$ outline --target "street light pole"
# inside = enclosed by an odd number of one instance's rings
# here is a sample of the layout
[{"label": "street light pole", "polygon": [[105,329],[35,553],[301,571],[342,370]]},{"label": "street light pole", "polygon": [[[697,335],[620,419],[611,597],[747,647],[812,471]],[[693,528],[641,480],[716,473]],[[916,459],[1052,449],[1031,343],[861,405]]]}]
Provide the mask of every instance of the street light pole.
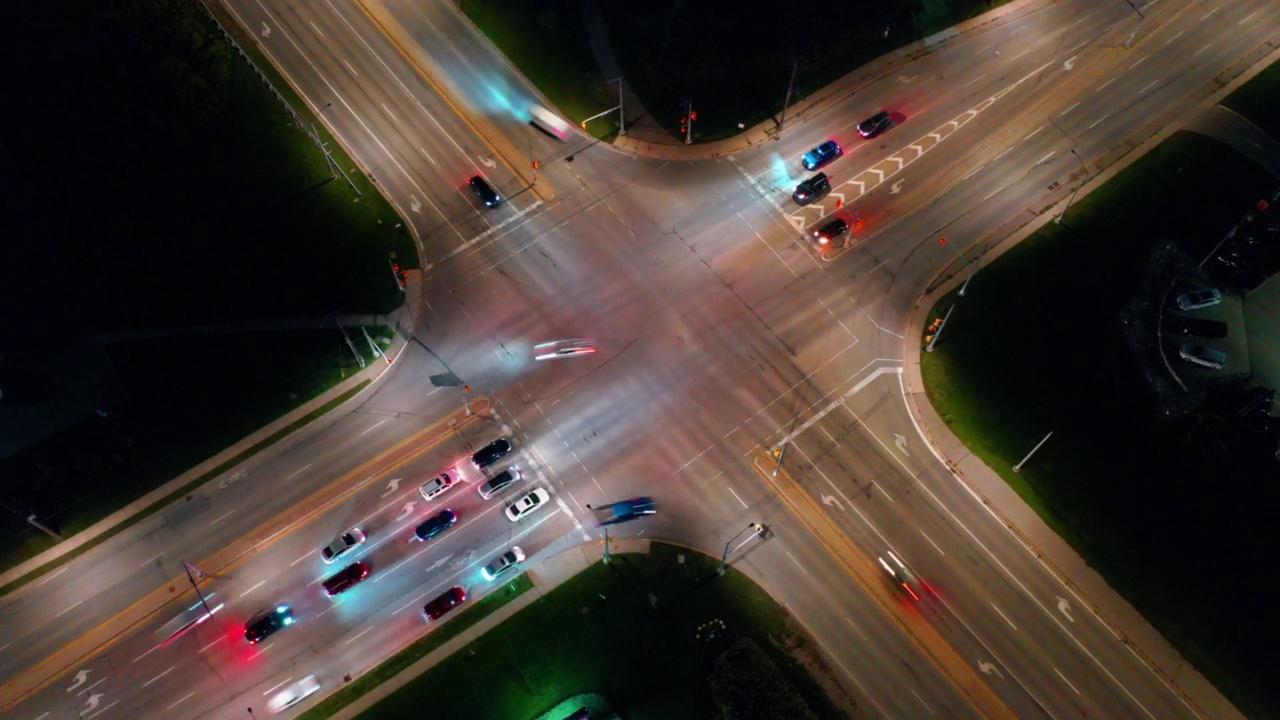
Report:
[{"label": "street light pole", "polygon": [[786,114],[788,109],[798,65],[798,60],[793,62],[793,67],[788,86],[786,95],[784,99],[784,106],[778,124],[778,133],[777,137],[780,137],[782,131],[785,123]]},{"label": "street light pole", "polygon": [[[953,249],[959,259],[963,261],[969,268],[969,274],[958,293],[958,297],[964,297],[970,281],[976,273],[976,269],[972,262],[967,259],[959,250],[958,247],[953,247]],[[947,245],[945,237],[940,237],[938,242],[942,245]]]},{"label": "street light pole", "polygon": [[625,114],[623,108],[624,103],[622,77],[620,76],[609,82],[618,82],[619,107],[619,135],[624,136],[627,134],[625,122]]},{"label": "street light pole", "polygon": [[[730,547],[734,541],[744,533],[750,530],[755,530],[758,535],[762,530],[762,526],[758,523],[750,523],[747,527],[740,531],[728,541],[726,543],[721,562],[716,572],[718,576],[723,576],[727,563],[727,558],[730,552]],[[748,538],[732,549],[736,550],[752,538]]]},{"label": "street light pole", "polygon": [[1054,220],[1055,224],[1062,224],[1062,219],[1066,212],[1074,201],[1080,190],[1087,182],[1089,178],[1089,171],[1087,166],[1074,148],[1069,151],[1075,156],[1085,172],[1085,176],[1073,192],[1067,203],[1059,214]]},{"label": "street light pole", "polygon": [[[192,574],[192,565],[186,561],[181,561],[187,576],[195,591],[206,611],[208,617],[212,617],[213,612],[208,605],[206,599],[200,590],[196,581]],[[197,569],[195,570],[203,576],[203,573]]]}]

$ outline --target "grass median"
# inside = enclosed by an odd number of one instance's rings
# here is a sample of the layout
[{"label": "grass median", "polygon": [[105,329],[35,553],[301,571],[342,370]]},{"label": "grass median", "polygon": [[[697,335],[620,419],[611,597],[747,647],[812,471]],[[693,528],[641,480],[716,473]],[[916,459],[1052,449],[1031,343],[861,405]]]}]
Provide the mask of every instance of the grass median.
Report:
[{"label": "grass median", "polygon": [[[1259,642],[1257,619],[1270,613],[1263,595],[1229,589],[1230,579],[1247,577],[1280,550],[1275,537],[1260,536],[1256,528],[1273,526],[1274,482],[1233,458],[1207,458],[1197,443],[1214,420],[1208,409],[1174,421],[1157,420],[1152,397],[1120,332],[1119,311],[1135,294],[1155,242],[1168,238],[1198,261],[1275,182],[1259,166],[1213,139],[1179,132],[1071,208],[1061,225],[1049,224],[978,273],[963,299],[943,297],[932,311],[939,318],[955,305],[935,352],[922,354],[922,371],[930,402],[956,435],[1004,480],[1246,714],[1275,713],[1280,707],[1268,670],[1270,642]],[[1011,470],[1049,430],[1055,433],[1017,475]]]},{"label": "grass median", "polygon": [[[652,543],[650,554],[614,554],[612,564],[595,563],[497,627],[469,643],[466,652],[455,653],[359,716],[363,720],[410,718],[429,705],[433,716],[532,719],[570,697],[587,693],[601,693],[622,716],[635,720],[675,720],[715,716],[708,680],[713,659],[740,638],[754,639],[769,655],[788,682],[820,718],[846,717],[805,667],[820,668],[812,642],[759,586],[731,567],[724,576],[716,576],[717,559],[669,545]],[[725,623],[719,634],[708,634],[715,620]]]}]

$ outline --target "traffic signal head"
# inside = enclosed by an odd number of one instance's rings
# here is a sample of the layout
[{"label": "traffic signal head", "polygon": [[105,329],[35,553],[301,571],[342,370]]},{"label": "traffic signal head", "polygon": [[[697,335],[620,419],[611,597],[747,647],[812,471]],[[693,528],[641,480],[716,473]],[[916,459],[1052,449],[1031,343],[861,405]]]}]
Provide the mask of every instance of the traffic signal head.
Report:
[{"label": "traffic signal head", "polygon": [[696,111],[691,111],[689,117],[691,122],[692,121],[696,121],[697,119],[697,115]]}]

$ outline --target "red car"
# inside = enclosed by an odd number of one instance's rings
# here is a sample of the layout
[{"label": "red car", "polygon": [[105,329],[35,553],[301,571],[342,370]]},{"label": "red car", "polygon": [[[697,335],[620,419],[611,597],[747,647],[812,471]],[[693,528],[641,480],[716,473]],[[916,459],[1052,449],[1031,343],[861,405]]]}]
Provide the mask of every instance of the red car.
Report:
[{"label": "red car", "polygon": [[467,597],[466,591],[461,587],[453,587],[427,603],[424,607],[424,613],[428,621],[435,621],[465,601]]},{"label": "red car", "polygon": [[363,562],[355,562],[323,582],[323,588],[327,595],[332,597],[344,592],[364,579],[370,573],[368,568]]}]

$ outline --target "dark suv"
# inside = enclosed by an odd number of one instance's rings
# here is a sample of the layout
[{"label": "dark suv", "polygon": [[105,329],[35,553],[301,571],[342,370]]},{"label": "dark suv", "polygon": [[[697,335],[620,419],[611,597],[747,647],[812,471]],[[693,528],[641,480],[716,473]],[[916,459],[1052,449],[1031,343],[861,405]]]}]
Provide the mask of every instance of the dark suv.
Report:
[{"label": "dark suv", "polygon": [[800,204],[806,204],[814,198],[831,190],[831,186],[828,177],[823,173],[818,173],[798,184],[793,193],[793,199]]},{"label": "dark suv", "polygon": [[355,562],[324,581],[322,586],[326,594],[331,597],[335,596],[344,592],[367,577],[369,571],[367,565],[361,562]]},{"label": "dark suv", "polygon": [[419,525],[415,531],[417,539],[423,541],[429,540],[437,536],[454,525],[457,520],[457,515],[450,509],[444,509]]},{"label": "dark suv", "polygon": [[892,115],[887,111],[882,111],[865,120],[857,126],[858,133],[864,138],[872,138],[888,129],[893,123]]},{"label": "dark suv", "polygon": [[294,623],[294,617],[290,607],[286,605],[280,605],[252,619],[246,625],[244,634],[247,641],[251,644],[257,644],[281,629]]},{"label": "dark suv", "polygon": [[826,249],[833,246],[835,240],[843,236],[849,230],[849,225],[846,220],[839,218],[834,218],[812,232],[813,236],[821,249]]},{"label": "dark suv", "polygon": [[471,178],[469,182],[470,186],[477,197],[484,203],[487,208],[496,208],[503,202],[503,198],[483,176],[478,175]]},{"label": "dark suv", "polygon": [[506,438],[498,438],[474,453],[471,459],[476,468],[482,470],[492,465],[511,452],[512,448],[511,443]]}]

